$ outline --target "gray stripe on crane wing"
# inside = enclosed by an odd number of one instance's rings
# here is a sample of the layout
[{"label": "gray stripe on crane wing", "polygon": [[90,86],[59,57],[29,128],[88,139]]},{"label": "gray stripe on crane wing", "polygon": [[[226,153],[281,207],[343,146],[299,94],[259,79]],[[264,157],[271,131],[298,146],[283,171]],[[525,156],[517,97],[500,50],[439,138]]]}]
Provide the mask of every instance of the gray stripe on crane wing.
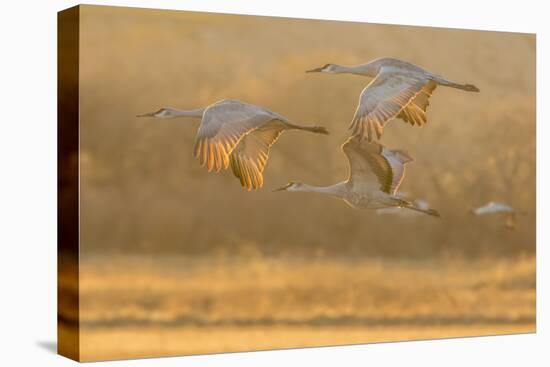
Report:
[{"label": "gray stripe on crane wing", "polygon": [[405,74],[390,72],[386,73],[382,72],[363,89],[360,96],[358,105],[350,127],[353,135],[358,136],[365,137],[370,141],[374,140],[374,134],[379,139],[387,122],[394,118],[417,96],[430,81],[426,78],[422,79]]}]

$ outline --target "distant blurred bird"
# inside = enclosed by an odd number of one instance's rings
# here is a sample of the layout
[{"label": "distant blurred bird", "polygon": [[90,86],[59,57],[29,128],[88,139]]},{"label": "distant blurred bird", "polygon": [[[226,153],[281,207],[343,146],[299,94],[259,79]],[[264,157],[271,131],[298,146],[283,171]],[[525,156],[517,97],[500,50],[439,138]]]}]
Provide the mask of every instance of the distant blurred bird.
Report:
[{"label": "distant blurred bird", "polygon": [[517,220],[516,215],[520,213],[508,204],[496,202],[491,201],[483,206],[476,208],[471,210],[471,213],[478,216],[485,215],[492,215],[499,214],[505,216],[505,227],[509,229],[515,229],[517,225]]},{"label": "distant blurred bird", "polygon": [[434,216],[440,216],[436,210],[428,208],[421,208],[401,197],[397,191],[404,177],[405,169],[405,164],[413,160],[408,154],[400,150],[390,150],[380,144],[361,141],[355,137],[351,137],[341,146],[349,161],[350,172],[347,180],[327,187],[319,187],[301,183],[293,182],[273,191],[297,191],[316,192],[342,199],[353,208],[364,209],[374,209],[390,207],[401,207],[417,211]]},{"label": "distant blurred bird", "polygon": [[200,164],[207,167],[208,171],[226,169],[231,164],[232,171],[240,180],[242,186],[249,190],[263,187],[263,172],[268,159],[270,148],[284,131],[291,130],[303,130],[315,133],[328,134],[327,130],[323,127],[314,126],[310,127],[296,125],[290,122],[286,117],[258,106],[235,100],[222,100],[205,108],[190,110],[181,110],[169,107],[163,108],[155,112],[138,115],[138,117],[146,117],[167,118],[188,117],[203,118],[198,131],[194,148],[194,156],[199,159]]},{"label": "distant blurred bird", "polygon": [[355,66],[343,66],[335,64],[327,64],[322,67],[306,71],[307,72],[342,73],[355,74],[375,78],[363,90],[360,96],[359,103],[349,128],[355,136],[365,137],[370,141],[380,138],[386,123],[396,117],[401,119],[413,125],[421,126],[427,122],[426,111],[432,93],[438,85],[446,86],[472,92],[480,92],[476,86],[469,84],[461,84],[450,81],[410,63],[392,58],[379,58],[368,63]]},{"label": "distant blurred bird", "polygon": [[[390,207],[388,208],[381,208],[376,210],[376,213],[380,215],[394,215],[403,217],[407,217],[422,216],[422,212],[407,210],[405,208],[397,207]],[[428,202],[424,200],[420,199],[416,199],[412,201],[414,206],[420,209],[427,210],[430,208]]]}]

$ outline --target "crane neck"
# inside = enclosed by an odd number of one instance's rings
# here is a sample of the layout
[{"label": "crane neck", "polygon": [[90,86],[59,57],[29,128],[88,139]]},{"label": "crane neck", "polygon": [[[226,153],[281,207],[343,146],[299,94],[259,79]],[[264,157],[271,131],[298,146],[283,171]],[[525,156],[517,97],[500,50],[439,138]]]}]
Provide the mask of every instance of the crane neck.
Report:
[{"label": "crane neck", "polygon": [[173,117],[202,117],[205,109],[203,108],[199,108],[201,109],[184,110],[178,109],[173,109],[172,113]]},{"label": "crane neck", "polygon": [[346,182],[342,182],[329,186],[317,186],[306,184],[302,184],[294,190],[297,190],[295,191],[313,192],[339,198],[343,198],[346,192],[347,192],[346,187]]},{"label": "crane neck", "polygon": [[338,65],[334,65],[333,71],[331,72],[338,73],[342,73],[353,74],[362,76],[375,77],[377,73],[373,69],[369,64],[361,64],[363,65],[348,66]]}]

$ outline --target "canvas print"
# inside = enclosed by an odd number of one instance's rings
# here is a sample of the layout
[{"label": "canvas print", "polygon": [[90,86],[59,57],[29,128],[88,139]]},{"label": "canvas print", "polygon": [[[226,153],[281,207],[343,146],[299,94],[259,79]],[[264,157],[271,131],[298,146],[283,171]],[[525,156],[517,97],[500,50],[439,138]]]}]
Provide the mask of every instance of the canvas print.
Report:
[{"label": "canvas print", "polygon": [[59,281],[58,346],[60,354],[83,361],[152,357],[536,332],[535,272],[535,129],[535,35],[529,34],[100,6],[80,6],[59,12]]}]

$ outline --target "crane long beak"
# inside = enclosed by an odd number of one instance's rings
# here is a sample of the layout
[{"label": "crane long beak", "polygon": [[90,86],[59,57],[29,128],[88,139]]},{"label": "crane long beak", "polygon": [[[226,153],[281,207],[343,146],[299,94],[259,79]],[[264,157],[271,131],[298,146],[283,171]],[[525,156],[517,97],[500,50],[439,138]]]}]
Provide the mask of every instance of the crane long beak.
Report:
[{"label": "crane long beak", "polygon": [[323,68],[324,67],[321,67],[313,69],[309,70],[304,71],[307,73],[317,72],[321,72]]},{"label": "crane long beak", "polygon": [[154,117],[156,113],[157,112],[150,112],[149,113],[139,114],[135,116],[137,117]]},{"label": "crane long beak", "polygon": [[279,188],[277,188],[271,191],[274,192],[281,191],[285,191],[294,183],[289,183]]}]

